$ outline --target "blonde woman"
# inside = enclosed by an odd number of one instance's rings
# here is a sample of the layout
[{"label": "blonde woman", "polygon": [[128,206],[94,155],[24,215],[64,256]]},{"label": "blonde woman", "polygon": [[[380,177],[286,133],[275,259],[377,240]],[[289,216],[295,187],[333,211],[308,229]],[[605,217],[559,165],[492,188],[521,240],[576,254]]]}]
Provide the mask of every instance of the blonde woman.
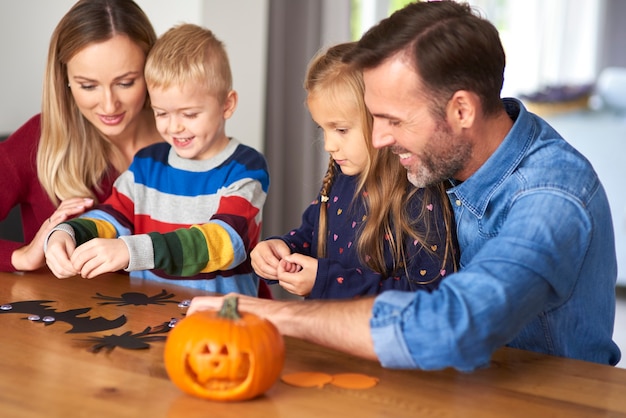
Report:
[{"label": "blonde woman", "polygon": [[4,219],[13,206],[20,205],[24,239],[24,243],[0,240],[0,271],[34,270],[44,266],[43,241],[53,226],[84,211],[107,197],[117,176],[127,168],[136,152],[147,145],[160,141],[149,102],[143,72],[146,56],[156,40],[156,34],[147,16],[132,0],[80,0],[69,10],[56,27],[51,38],[44,81],[41,114],[34,116],[0,145],[0,166],[3,172],[0,178],[0,219]]}]

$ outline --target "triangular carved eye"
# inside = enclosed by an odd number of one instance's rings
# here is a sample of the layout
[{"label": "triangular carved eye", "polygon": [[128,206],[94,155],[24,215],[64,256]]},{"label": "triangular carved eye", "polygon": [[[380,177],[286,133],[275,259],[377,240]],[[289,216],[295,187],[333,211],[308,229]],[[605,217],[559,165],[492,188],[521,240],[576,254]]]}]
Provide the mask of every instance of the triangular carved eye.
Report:
[{"label": "triangular carved eye", "polygon": [[228,345],[224,344],[210,342],[203,344],[199,344],[197,348],[193,350],[197,355],[204,356],[213,356],[218,357],[222,356],[229,357],[230,351]]}]

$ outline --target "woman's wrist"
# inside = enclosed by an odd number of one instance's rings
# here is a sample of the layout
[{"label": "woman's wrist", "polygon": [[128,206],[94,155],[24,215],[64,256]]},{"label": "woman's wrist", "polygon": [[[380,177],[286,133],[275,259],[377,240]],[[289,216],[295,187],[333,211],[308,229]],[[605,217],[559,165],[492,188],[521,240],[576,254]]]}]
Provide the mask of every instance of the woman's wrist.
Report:
[{"label": "woman's wrist", "polygon": [[29,257],[29,253],[30,245],[26,245],[13,251],[11,258],[11,263],[16,271],[30,271],[38,269],[44,265],[43,256],[40,263],[32,262]]}]

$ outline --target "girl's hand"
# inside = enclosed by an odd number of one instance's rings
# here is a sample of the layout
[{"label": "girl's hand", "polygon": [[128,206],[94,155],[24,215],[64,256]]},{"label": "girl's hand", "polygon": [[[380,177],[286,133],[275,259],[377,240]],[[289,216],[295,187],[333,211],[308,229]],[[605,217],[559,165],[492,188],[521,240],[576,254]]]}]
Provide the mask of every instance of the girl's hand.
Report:
[{"label": "girl's hand", "polygon": [[46,261],[43,251],[44,241],[51,230],[60,223],[83,213],[87,210],[92,207],[94,203],[93,199],[85,198],[71,198],[62,202],[56,210],[41,226],[38,232],[30,243],[14,251],[11,258],[11,261],[15,269],[19,271],[30,271],[35,270],[44,266]]},{"label": "girl's hand", "polygon": [[281,267],[282,271],[289,273],[296,273],[302,270],[302,266],[298,264],[291,262],[287,261],[283,258],[280,262],[279,265]]},{"label": "girl's hand", "polygon": [[126,243],[120,239],[95,238],[79,246],[74,252],[71,257],[71,262],[75,270],[84,278],[90,279],[105,273],[116,272],[129,266],[130,256]]},{"label": "girl's hand", "polygon": [[280,261],[277,273],[279,284],[286,290],[296,295],[303,296],[309,295],[314,285],[316,279],[318,266],[318,260],[312,257],[294,253],[285,257]]},{"label": "girl's hand", "polygon": [[279,239],[272,239],[259,242],[251,252],[251,264],[256,274],[266,279],[278,280],[277,273],[280,260],[292,253],[285,242]]}]

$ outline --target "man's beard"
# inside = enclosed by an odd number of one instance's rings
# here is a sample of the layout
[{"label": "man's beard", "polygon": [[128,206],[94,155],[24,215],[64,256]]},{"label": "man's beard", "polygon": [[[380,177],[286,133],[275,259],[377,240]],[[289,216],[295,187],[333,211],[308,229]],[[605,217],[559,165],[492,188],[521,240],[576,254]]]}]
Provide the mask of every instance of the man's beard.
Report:
[{"label": "man's beard", "polygon": [[453,135],[449,125],[444,121],[440,121],[437,125],[436,130],[429,140],[430,148],[425,149],[419,156],[418,164],[412,167],[407,167],[407,177],[410,183],[419,188],[425,187],[453,177],[465,167],[471,156],[472,146],[460,136]]}]

